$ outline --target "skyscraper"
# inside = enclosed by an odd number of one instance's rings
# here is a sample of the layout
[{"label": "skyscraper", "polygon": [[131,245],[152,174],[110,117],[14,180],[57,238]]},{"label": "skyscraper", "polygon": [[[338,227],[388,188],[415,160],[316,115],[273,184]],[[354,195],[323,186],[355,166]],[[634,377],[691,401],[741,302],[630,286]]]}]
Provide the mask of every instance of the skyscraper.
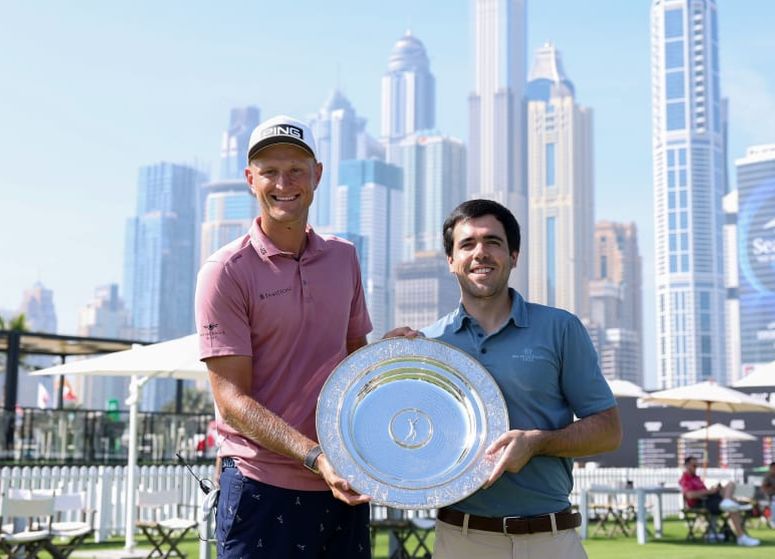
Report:
[{"label": "skyscraper", "polygon": [[[526,19],[525,0],[474,0],[475,50],[475,75],[474,90],[469,98],[469,127],[468,182],[469,197],[493,199],[505,205],[512,211],[523,228],[527,227],[527,197],[524,173],[524,137],[523,98],[526,69]],[[511,276],[513,283],[527,296],[528,268],[524,252],[521,264]]]},{"label": "skyscraper", "polygon": [[24,291],[22,303],[20,307],[19,312],[24,314],[30,331],[34,332],[49,333],[57,333],[57,317],[53,299],[53,291],[47,288],[40,282],[36,282],[32,288]]},{"label": "skyscraper", "polygon": [[[129,313],[119,295],[117,283],[97,287],[94,294],[94,298],[79,310],[78,327],[77,332],[79,336],[108,338],[131,339],[131,330]],[[129,380],[125,377],[101,376],[83,376],[70,380],[76,385],[75,392],[81,396],[81,401],[87,409],[105,409],[109,400],[116,400],[120,408],[125,409],[124,401],[128,392]]]},{"label": "skyscraper", "polygon": [[736,160],[738,204],[737,225],[737,241],[739,289],[739,305],[740,359],[743,371],[755,366],[775,361],[775,144],[749,147],[745,156]]},{"label": "skyscraper", "polygon": [[[24,291],[22,303],[17,314],[23,313],[30,331],[53,334],[57,333],[57,317],[53,299],[53,292],[38,281],[31,288]],[[51,356],[37,355],[32,355],[25,358],[18,376],[17,404],[26,407],[38,406],[37,395],[40,386],[51,395],[55,394],[54,378],[29,377],[27,368],[33,369],[49,367],[53,365]]]},{"label": "skyscraper", "polygon": [[362,150],[369,145],[365,132],[366,120],[357,115],[349,100],[338,90],[334,90],[318,112],[309,122],[316,140],[318,159],[323,165],[323,174],[316,191],[313,203],[310,209],[309,218],[312,225],[321,228],[329,228],[336,223],[334,192],[339,183],[339,168],[341,161],[366,158]]},{"label": "skyscraper", "polygon": [[655,260],[657,339],[657,383],[661,389],[710,379],[725,380],[724,314],[725,296],[723,270],[723,216],[722,199],[726,190],[726,158],[724,140],[725,125],[720,92],[717,9],[715,0],[653,0],[651,13],[652,67],[652,131],[655,222]]},{"label": "skyscraper", "polygon": [[240,190],[233,191],[211,192],[205,200],[204,217],[201,228],[200,255],[199,263],[202,263],[219,248],[238,237],[247,233],[254,219],[259,214],[258,203],[245,184]]},{"label": "skyscraper", "polygon": [[336,230],[362,236],[362,250],[359,255],[367,304],[373,325],[373,331],[370,337],[380,337],[393,326],[394,288],[395,267],[400,259],[400,238],[402,230],[402,173],[399,167],[376,160],[352,160],[342,162],[340,168],[340,182],[336,194],[338,220],[336,224]]},{"label": "skyscraper", "polygon": [[[126,235],[124,281],[126,301],[130,308],[134,338],[149,341],[162,341],[194,332],[193,299],[197,258],[195,240],[198,221],[195,208],[198,189],[205,178],[200,172],[189,166],[163,162],[142,167],[139,172],[136,216],[128,219]],[[155,381],[144,389],[143,409],[156,410],[174,395],[170,383]]]},{"label": "skyscraper", "polygon": [[382,77],[381,118],[381,140],[386,147],[386,158],[389,163],[396,163],[391,149],[403,138],[418,131],[434,129],[435,125],[435,79],[430,70],[430,64],[424,45],[408,30],[394,46],[389,59],[388,70]]},{"label": "skyscraper", "polygon": [[447,259],[443,250],[432,252],[417,252],[413,261],[400,263],[396,268],[395,279],[395,308],[394,323],[401,326],[405,325],[417,329],[432,324],[439,318],[456,307],[460,298],[460,291],[456,279],[449,271]]},{"label": "skyscraper", "polygon": [[445,218],[455,207],[466,199],[465,172],[465,147],[461,140],[435,134],[416,133],[408,136],[401,141],[396,152],[396,163],[403,168],[403,205],[404,229],[402,233],[403,247],[402,260],[407,261],[413,259],[416,252],[439,251],[442,247],[442,225]]},{"label": "skyscraper", "polygon": [[641,261],[638,245],[637,229],[634,223],[623,224],[606,221],[596,223],[594,237],[593,278],[590,283],[589,292],[590,302],[586,325],[600,328],[595,345],[600,356],[601,369],[607,378],[619,378],[643,385],[642,348],[642,294]]},{"label": "skyscraper", "polygon": [[244,171],[246,164],[246,157],[250,135],[255,127],[260,123],[260,110],[256,105],[238,108],[233,108],[230,113],[230,120],[228,129],[223,132],[221,147],[219,178],[223,180],[232,179],[244,179]]},{"label": "skyscraper", "polygon": [[582,317],[588,314],[588,285],[592,275],[592,244],[594,223],[592,110],[576,103],[573,85],[565,75],[559,53],[553,45],[547,44],[537,50],[526,91],[527,121],[527,159],[529,223],[527,228],[530,247],[528,254],[529,292],[531,301],[565,309]]}]

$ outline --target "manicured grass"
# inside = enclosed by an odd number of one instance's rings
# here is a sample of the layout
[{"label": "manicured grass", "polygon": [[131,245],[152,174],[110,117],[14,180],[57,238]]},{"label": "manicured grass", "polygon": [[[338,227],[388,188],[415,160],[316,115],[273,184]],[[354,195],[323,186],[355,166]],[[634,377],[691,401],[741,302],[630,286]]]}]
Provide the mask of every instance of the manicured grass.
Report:
[{"label": "manicured grass", "polygon": [[748,521],[748,531],[750,535],[761,540],[762,544],[755,548],[738,547],[735,543],[720,543],[690,542],[686,540],[686,528],[683,520],[669,519],[664,524],[664,537],[659,540],[650,538],[646,545],[638,545],[634,536],[627,538],[620,536],[612,538],[595,537],[583,542],[590,559],[622,559],[650,558],[671,559],[744,558],[751,559],[775,556],[775,530],[759,527],[758,521]]},{"label": "manicured grass", "polygon": [[[759,527],[758,521],[749,521],[749,534],[761,540],[763,544],[756,548],[742,548],[733,543],[720,543],[712,544],[686,541],[686,530],[684,522],[678,519],[669,519],[664,522],[664,537],[660,540],[650,539],[647,545],[638,545],[634,536],[626,538],[622,536],[611,538],[597,537],[586,540],[584,544],[590,559],[628,559],[647,558],[670,559],[706,559],[710,558],[725,559],[743,558],[748,559],[759,559],[775,557],[775,530]],[[379,533],[374,559],[388,559],[388,541],[386,533]],[[196,539],[189,539],[180,546],[189,559],[198,559],[199,543]],[[94,549],[121,548],[124,542],[117,539],[108,544],[86,544],[83,549]],[[146,547],[145,541],[139,538],[137,543],[141,547]],[[212,559],[216,557],[213,548]]]}]

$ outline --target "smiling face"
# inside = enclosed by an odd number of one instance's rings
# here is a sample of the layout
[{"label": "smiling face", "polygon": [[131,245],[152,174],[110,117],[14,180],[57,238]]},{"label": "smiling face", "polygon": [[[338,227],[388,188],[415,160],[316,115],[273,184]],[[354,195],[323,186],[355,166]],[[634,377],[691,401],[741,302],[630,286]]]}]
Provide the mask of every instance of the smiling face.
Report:
[{"label": "smiling face", "polygon": [[261,150],[251,161],[245,171],[245,175],[251,190],[261,204],[262,223],[269,227],[282,224],[288,226],[296,225],[306,226],[308,210],[313,200],[314,192],[321,178],[322,166],[303,150],[288,144],[276,144]]},{"label": "smiling face", "polygon": [[462,220],[454,226],[452,253],[448,258],[449,269],[457,278],[460,285],[464,304],[474,299],[495,299],[507,295],[510,270],[516,266],[518,255],[516,251],[510,253],[504,228],[500,221],[493,214],[479,217]]}]

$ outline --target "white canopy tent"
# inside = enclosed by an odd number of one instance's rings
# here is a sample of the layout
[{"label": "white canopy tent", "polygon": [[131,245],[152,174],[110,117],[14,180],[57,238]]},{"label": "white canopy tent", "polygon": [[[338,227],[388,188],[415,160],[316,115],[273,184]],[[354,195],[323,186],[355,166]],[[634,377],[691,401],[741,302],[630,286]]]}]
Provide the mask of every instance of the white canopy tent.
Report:
[{"label": "white canopy tent", "polygon": [[775,386],[775,360],[767,364],[758,366],[754,369],[755,370],[734,384],[735,387],[770,387]]},{"label": "white canopy tent", "polygon": [[625,397],[644,398],[648,396],[648,393],[643,390],[640,386],[630,381],[619,379],[611,379],[613,380],[606,379],[611,389],[614,396],[618,398]]},{"label": "white canopy tent", "polygon": [[129,408],[129,432],[127,486],[127,504],[125,530],[125,551],[133,554],[135,546],[134,532],[136,512],[135,508],[136,488],[135,473],[137,458],[138,403],[143,386],[148,380],[159,378],[198,380],[207,378],[207,369],[205,364],[199,360],[198,333],[188,336],[145,346],[137,345],[131,349],[73,362],[36,371],[30,375],[81,375],[104,376],[131,376],[129,396],[126,401]]}]

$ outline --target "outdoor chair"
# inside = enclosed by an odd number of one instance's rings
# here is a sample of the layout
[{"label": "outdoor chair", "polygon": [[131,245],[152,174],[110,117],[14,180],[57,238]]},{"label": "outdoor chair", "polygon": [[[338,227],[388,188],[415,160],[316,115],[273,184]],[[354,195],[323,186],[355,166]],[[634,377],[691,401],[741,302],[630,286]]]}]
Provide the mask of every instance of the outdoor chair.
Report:
[{"label": "outdoor chair", "polygon": [[608,538],[613,538],[619,531],[624,537],[629,537],[628,517],[625,516],[625,512],[617,507],[611,500],[605,505],[595,504],[591,506],[592,516],[591,520],[596,524],[591,536],[596,536],[601,533]]},{"label": "outdoor chair", "polygon": [[734,541],[735,537],[728,522],[729,518],[728,513],[723,512],[718,515],[712,515],[709,510],[703,507],[687,507],[684,500],[684,506],[682,512],[687,528],[687,534],[686,539],[689,541],[696,541],[700,539],[707,541],[718,541],[722,539],[725,541]]},{"label": "outdoor chair", "polygon": [[185,559],[185,555],[177,546],[190,530],[195,530],[199,524],[195,519],[181,514],[182,508],[193,508],[180,504],[179,492],[175,490],[145,491],[138,491],[137,505],[139,510],[137,525],[146,537],[153,548],[146,558],[150,559],[157,557],[165,559],[174,556]]},{"label": "outdoor chair", "polygon": [[55,492],[35,491],[32,495],[51,495],[54,499],[54,520],[51,524],[50,530],[52,538],[45,543],[44,548],[56,559],[65,559],[87,539],[94,531],[94,518],[95,510],[86,510],[85,493],[66,493],[56,494]]},{"label": "outdoor chair", "polygon": [[2,502],[0,506],[0,526],[4,527],[0,535],[0,551],[4,552],[6,557],[23,557],[27,559],[37,558],[51,537],[50,527],[54,511],[54,496],[33,496],[30,491],[10,490],[8,494],[2,496]]}]

